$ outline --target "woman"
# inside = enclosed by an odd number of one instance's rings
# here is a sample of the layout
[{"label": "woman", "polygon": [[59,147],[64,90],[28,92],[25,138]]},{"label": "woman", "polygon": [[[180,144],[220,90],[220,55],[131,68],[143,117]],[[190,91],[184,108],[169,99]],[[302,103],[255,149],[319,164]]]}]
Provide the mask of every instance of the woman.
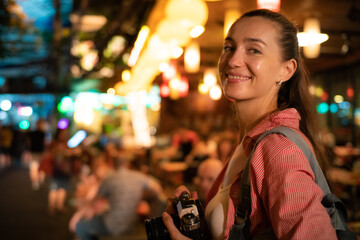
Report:
[{"label": "woman", "polygon": [[[219,73],[224,94],[234,102],[236,111],[239,129],[238,144],[213,186],[209,194],[205,214],[207,224],[213,239],[227,239],[234,220],[234,212],[239,199],[238,188],[242,171],[247,161],[248,156],[257,138],[264,132],[275,127],[284,126],[294,129],[303,136],[314,151],[321,166],[326,166],[318,139],[311,97],[309,90],[308,80],[299,51],[297,39],[297,31],[293,24],[280,14],[266,10],[255,10],[245,14],[232,25],[225,40],[223,51],[219,61]],[[251,196],[250,231],[251,238],[266,228],[272,226],[277,239],[336,239],[336,234],[331,224],[330,218],[325,209],[321,204],[323,193],[314,181],[314,175],[306,158],[299,148],[284,136],[277,134],[271,134],[262,140],[256,149],[250,165]],[[173,239],[186,239],[176,228],[173,224],[169,214],[163,213],[163,220]],[[183,186],[176,189],[175,196],[187,188]]]}]

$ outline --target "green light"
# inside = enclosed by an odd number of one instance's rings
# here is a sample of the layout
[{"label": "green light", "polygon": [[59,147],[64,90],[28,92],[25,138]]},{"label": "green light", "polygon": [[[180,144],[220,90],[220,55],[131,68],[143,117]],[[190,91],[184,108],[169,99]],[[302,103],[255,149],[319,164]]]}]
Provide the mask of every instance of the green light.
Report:
[{"label": "green light", "polygon": [[70,111],[74,111],[74,102],[71,97],[67,96],[65,97],[63,97],[60,102],[57,106],[58,111],[62,113],[65,113]]},{"label": "green light", "polygon": [[24,120],[19,123],[19,128],[25,130],[27,130],[29,128],[30,124],[28,120]]},{"label": "green light", "polygon": [[321,103],[317,106],[317,109],[318,113],[322,114],[326,114],[324,113],[328,112],[329,108],[329,105],[327,103],[323,102]]}]

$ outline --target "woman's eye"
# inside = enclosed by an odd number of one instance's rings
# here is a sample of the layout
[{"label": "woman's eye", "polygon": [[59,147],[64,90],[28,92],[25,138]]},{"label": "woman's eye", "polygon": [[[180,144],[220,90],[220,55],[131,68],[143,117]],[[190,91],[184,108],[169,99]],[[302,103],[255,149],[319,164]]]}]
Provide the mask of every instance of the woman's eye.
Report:
[{"label": "woman's eye", "polygon": [[229,46],[224,46],[224,49],[223,47],[224,52],[232,51],[234,48]]},{"label": "woman's eye", "polygon": [[249,51],[254,54],[262,53],[258,50],[256,49],[255,49],[250,49]]}]

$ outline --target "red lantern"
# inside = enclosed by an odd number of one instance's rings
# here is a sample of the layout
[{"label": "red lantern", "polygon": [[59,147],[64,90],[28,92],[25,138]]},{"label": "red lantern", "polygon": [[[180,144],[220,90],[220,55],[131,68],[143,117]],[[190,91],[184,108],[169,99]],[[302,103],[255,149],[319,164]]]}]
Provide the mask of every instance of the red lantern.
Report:
[{"label": "red lantern", "polygon": [[188,79],[184,76],[182,76],[181,79],[179,89],[179,93],[180,97],[184,97],[188,94],[189,88],[189,84]]},{"label": "red lantern", "polygon": [[280,10],[281,0],[257,0],[257,8],[260,9],[267,9],[277,12],[281,11]]}]

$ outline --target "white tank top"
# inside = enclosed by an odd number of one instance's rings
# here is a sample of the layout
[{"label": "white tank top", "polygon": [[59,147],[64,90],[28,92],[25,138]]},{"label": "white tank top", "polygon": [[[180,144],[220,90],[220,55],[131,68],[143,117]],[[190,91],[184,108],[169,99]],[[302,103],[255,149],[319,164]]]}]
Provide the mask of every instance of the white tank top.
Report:
[{"label": "white tank top", "polygon": [[212,236],[214,240],[224,240],[224,233],[226,226],[227,216],[228,210],[229,196],[231,184],[220,188],[216,195],[213,197],[207,205],[205,211],[205,218],[210,230]]}]

